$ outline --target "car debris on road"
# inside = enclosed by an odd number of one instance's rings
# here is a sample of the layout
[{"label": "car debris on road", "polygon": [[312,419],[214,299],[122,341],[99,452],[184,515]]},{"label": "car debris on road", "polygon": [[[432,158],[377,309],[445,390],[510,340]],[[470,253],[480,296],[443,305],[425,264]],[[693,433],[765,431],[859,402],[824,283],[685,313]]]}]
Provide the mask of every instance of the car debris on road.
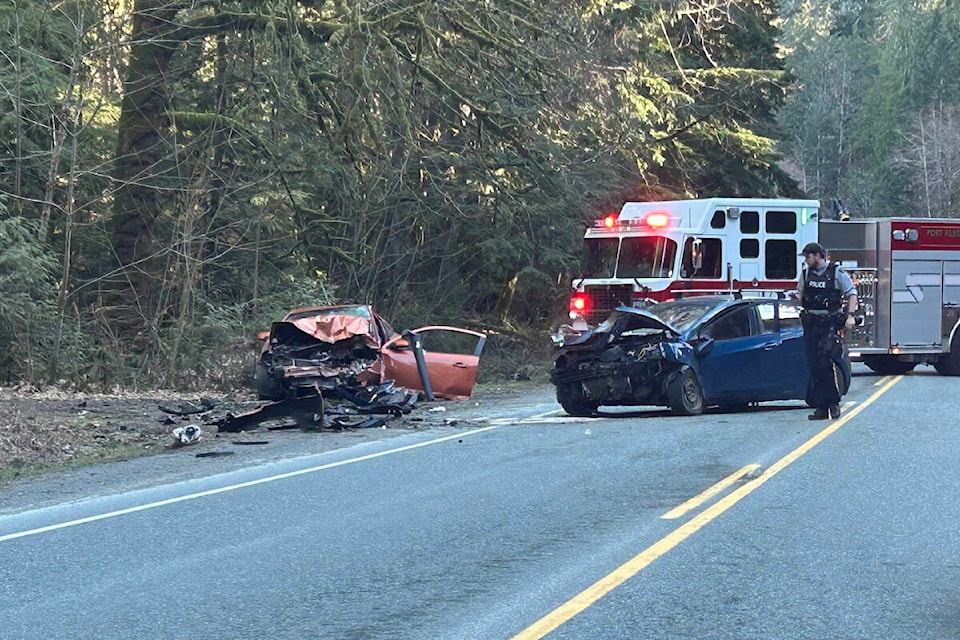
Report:
[{"label": "car debris on road", "polygon": [[[263,399],[277,400],[292,396],[318,393],[331,398],[341,398],[354,402],[373,386],[391,384],[390,388],[380,389],[376,395],[402,389],[452,400],[463,400],[470,397],[475,383],[479,361],[486,339],[486,334],[456,327],[428,326],[399,334],[367,304],[296,309],[260,335],[262,346],[256,367],[257,394]],[[402,404],[407,401],[394,395],[393,402]]]},{"label": "car debris on road", "polygon": [[[386,419],[365,416],[401,417],[412,412],[422,393],[429,401],[438,398],[457,400],[469,399],[475,383],[480,356],[487,336],[483,333],[454,327],[430,326],[399,334],[366,304],[296,309],[259,336],[262,342],[255,373],[259,403],[230,408],[209,399],[158,406],[166,415],[163,424],[176,424],[177,420],[198,415],[204,424],[216,426],[221,433],[254,430],[267,421],[293,421],[270,429],[299,428],[304,430],[376,428],[386,426]],[[439,406],[431,411],[446,410]]]},{"label": "car debris on road", "polygon": [[202,430],[200,426],[193,424],[178,427],[173,430],[172,434],[175,439],[175,446],[185,446],[195,444],[201,440],[202,436]]}]

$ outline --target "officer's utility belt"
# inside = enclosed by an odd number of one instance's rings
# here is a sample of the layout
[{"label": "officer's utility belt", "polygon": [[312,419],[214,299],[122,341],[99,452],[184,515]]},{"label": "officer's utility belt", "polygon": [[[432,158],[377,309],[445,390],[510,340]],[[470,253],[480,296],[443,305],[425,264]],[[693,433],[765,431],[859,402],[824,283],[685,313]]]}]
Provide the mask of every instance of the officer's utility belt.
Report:
[{"label": "officer's utility belt", "polygon": [[833,312],[826,310],[806,310],[806,309],[802,311],[801,315],[822,316],[828,316],[834,314],[838,312]]}]

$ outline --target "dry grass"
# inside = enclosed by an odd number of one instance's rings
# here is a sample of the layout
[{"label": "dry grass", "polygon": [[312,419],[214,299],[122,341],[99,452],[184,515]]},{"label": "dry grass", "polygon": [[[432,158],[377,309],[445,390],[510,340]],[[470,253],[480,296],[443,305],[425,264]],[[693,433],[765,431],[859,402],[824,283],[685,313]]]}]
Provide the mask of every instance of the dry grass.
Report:
[{"label": "dry grass", "polygon": [[0,389],[0,479],[25,475],[49,468],[86,464],[92,462],[133,457],[163,450],[170,443],[172,426],[161,422],[166,415],[158,409],[158,404],[196,398],[171,392],[98,394],[84,394],[53,389],[41,391],[28,387],[16,389]]}]

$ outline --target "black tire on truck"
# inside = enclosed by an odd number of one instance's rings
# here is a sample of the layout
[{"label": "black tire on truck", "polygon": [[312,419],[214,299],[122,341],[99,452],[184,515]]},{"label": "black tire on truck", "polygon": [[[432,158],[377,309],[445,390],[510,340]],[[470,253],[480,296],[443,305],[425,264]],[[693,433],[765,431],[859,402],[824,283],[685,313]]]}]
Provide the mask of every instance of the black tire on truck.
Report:
[{"label": "black tire on truck", "polygon": [[916,363],[903,361],[899,360],[896,356],[883,354],[885,355],[864,355],[862,359],[864,364],[874,372],[881,375],[903,375],[912,371],[916,367]]},{"label": "black tire on truck", "polygon": [[279,382],[275,378],[271,376],[266,366],[259,362],[255,366],[255,380],[259,400],[269,400],[273,401],[283,399],[284,395],[283,389]]},{"label": "black tire on truck", "polygon": [[667,390],[668,401],[673,412],[678,415],[691,416],[703,414],[705,407],[705,402],[701,386],[694,370],[688,366],[684,366],[668,385]]},{"label": "black tire on truck", "polygon": [[956,335],[951,344],[950,352],[943,354],[934,364],[936,371],[940,374],[946,376],[960,376],[960,340]]},{"label": "black tire on truck", "polygon": [[576,417],[590,417],[595,415],[599,405],[594,401],[588,398],[585,393],[582,383],[578,382],[569,382],[556,385],[556,392],[557,400],[568,415]]}]

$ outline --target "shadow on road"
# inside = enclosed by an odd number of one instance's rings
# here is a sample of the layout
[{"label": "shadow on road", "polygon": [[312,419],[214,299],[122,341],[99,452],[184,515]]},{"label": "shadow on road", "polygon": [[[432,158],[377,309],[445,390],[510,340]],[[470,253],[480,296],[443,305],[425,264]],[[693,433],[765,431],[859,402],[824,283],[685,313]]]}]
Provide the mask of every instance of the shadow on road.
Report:
[{"label": "shadow on road", "polygon": [[[708,409],[704,415],[726,415],[741,414],[787,412],[810,409],[804,404],[795,405],[763,405],[740,408],[721,408],[717,407]],[[631,408],[625,408],[621,410],[615,410],[607,409],[598,411],[597,417],[604,418],[629,418],[633,419],[640,418],[655,418],[670,417],[679,418],[686,417],[674,414],[668,409],[651,409],[639,410]]]}]

